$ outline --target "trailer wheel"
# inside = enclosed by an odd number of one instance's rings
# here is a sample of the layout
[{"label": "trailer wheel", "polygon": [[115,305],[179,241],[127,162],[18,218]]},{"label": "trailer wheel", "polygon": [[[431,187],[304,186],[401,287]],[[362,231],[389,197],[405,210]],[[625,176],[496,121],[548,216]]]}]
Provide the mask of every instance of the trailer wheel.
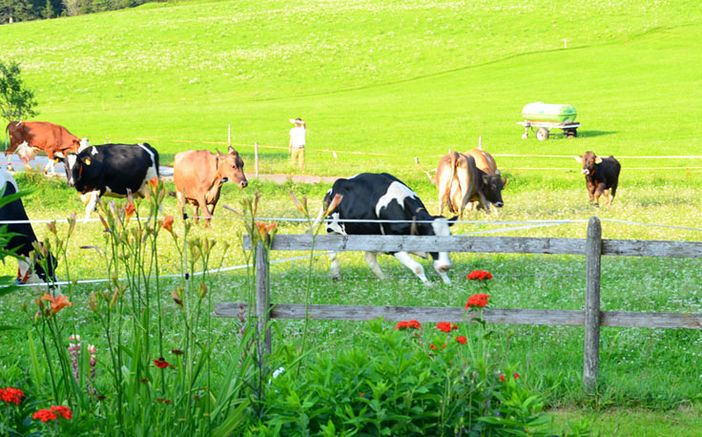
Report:
[{"label": "trailer wheel", "polygon": [[569,129],[565,129],[564,131],[566,138],[573,138],[577,137],[577,128],[567,128]]},{"label": "trailer wheel", "polygon": [[536,131],[536,136],[539,141],[544,141],[548,139],[549,137],[549,130],[543,127],[541,127]]}]

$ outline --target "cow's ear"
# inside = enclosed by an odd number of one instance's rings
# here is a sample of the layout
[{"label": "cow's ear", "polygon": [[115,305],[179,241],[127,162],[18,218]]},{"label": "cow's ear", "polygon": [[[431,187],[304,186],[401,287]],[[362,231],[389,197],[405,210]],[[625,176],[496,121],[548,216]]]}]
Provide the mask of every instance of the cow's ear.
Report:
[{"label": "cow's ear", "polygon": [[85,156],[87,157],[81,157],[81,162],[83,162],[86,166],[90,166],[91,165],[91,161],[90,157]]},{"label": "cow's ear", "polygon": [[236,153],[236,150],[231,146],[229,146],[228,149],[228,153],[232,154]]},{"label": "cow's ear", "polygon": [[598,156],[598,157],[595,158],[595,164],[601,164],[602,162],[602,158]]},{"label": "cow's ear", "polygon": [[502,183],[502,187],[504,188],[507,184],[509,180],[510,179],[506,178],[507,177],[501,179]]},{"label": "cow's ear", "polygon": [[582,164],[583,160],[581,156],[575,156],[575,160],[579,163]]},{"label": "cow's ear", "polygon": [[484,184],[488,185],[487,184],[489,183],[489,179],[488,175],[484,175],[482,176],[483,184]]}]

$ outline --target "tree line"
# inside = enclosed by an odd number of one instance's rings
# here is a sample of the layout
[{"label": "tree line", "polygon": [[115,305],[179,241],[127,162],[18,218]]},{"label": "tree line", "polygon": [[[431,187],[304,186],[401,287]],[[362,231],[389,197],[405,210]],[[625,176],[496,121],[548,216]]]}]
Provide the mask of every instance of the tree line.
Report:
[{"label": "tree line", "polygon": [[61,16],[72,16],[112,10],[122,9],[137,6],[153,0],[0,0],[0,25],[16,22],[53,18]]}]

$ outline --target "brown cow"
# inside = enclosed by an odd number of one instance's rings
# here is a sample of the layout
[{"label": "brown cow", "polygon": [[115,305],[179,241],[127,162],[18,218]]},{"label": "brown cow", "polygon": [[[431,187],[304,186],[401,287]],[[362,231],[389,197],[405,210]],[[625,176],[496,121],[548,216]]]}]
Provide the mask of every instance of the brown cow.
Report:
[{"label": "brown cow", "polygon": [[503,206],[503,202],[501,194],[502,190],[508,181],[502,177],[495,161],[491,155],[480,147],[467,151],[466,155],[474,157],[477,168],[487,175],[487,179],[484,180],[485,190],[486,196],[496,201],[490,203],[495,204],[495,207],[500,208]]},{"label": "brown cow", "polygon": [[49,160],[43,170],[45,174],[49,168],[51,174],[54,175],[54,163],[55,155],[59,158],[64,158],[67,152],[76,152],[81,145],[81,141],[62,126],[47,122],[34,121],[30,122],[13,122],[8,123],[6,130],[10,138],[10,143],[5,153],[7,167],[11,172],[10,156],[17,151],[26,168],[30,168],[28,163],[33,157],[35,149],[46,153]]},{"label": "brown cow", "polygon": [[219,198],[222,184],[231,179],[238,183],[242,189],[249,185],[243,170],[244,163],[237,151],[230,146],[226,155],[221,153],[213,154],[207,150],[187,151],[176,154],[174,165],[174,180],[176,187],[179,206],[184,218],[186,202],[195,206],[195,222],[199,221],[201,206],[204,210],[206,225],[208,226]]},{"label": "brown cow", "polygon": [[435,179],[439,194],[439,204],[440,214],[443,214],[443,209],[446,204],[451,213],[462,215],[467,203],[472,200],[476,200],[489,212],[489,203],[484,190],[484,180],[487,176],[477,168],[474,158],[457,152],[451,152],[440,159]]}]

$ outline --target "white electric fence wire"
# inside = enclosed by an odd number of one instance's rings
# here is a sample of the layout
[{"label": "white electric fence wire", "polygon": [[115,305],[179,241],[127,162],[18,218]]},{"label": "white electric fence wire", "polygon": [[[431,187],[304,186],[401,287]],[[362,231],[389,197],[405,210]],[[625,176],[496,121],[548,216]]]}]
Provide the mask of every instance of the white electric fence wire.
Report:
[{"label": "white electric fence wire", "polygon": [[[209,274],[226,272],[245,269],[253,267],[252,263],[214,269],[210,269],[206,271],[195,272],[190,275],[192,276],[200,276],[204,274]],[[103,278],[99,278],[95,279],[85,279],[73,281],[58,281],[50,285],[53,285],[63,286],[71,284],[93,284],[111,282],[113,279]],[[274,265],[305,259],[309,259],[311,255],[305,255],[276,260],[271,260],[270,264]],[[184,274],[169,274],[158,276],[158,279],[169,279],[184,278]],[[47,285],[44,283],[35,283],[31,284],[17,284],[16,287],[42,287]],[[118,281],[124,281],[128,278],[118,278]],[[315,254],[314,257],[320,256],[320,254]]]}]

